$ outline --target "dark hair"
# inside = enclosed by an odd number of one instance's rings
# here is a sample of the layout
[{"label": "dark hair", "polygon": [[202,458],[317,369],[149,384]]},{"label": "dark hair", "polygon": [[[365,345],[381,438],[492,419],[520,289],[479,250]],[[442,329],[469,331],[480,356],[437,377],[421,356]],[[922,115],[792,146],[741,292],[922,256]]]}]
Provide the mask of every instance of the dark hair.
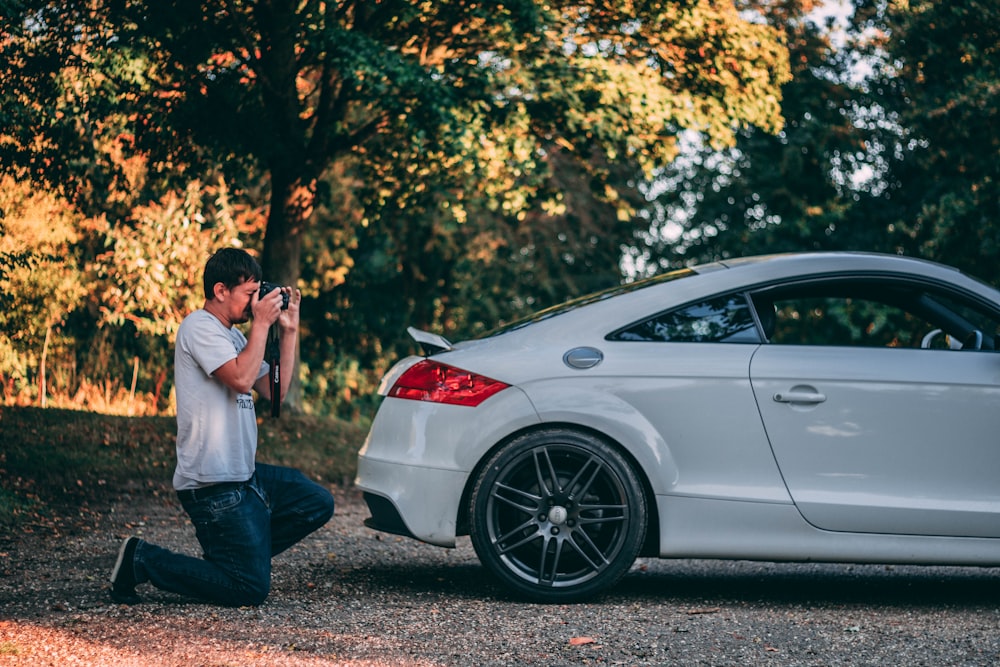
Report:
[{"label": "dark hair", "polygon": [[260,282],[262,275],[262,269],[256,260],[244,250],[237,248],[227,247],[218,250],[210,257],[205,266],[203,279],[206,298],[210,300],[214,298],[214,284],[222,282],[229,290],[251,279]]}]

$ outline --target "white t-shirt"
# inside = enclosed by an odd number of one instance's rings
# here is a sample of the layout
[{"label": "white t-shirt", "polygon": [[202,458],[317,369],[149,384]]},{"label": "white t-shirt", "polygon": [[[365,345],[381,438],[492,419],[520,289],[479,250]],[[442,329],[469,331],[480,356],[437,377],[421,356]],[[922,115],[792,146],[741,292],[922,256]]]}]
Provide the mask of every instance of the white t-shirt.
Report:
[{"label": "white t-shirt", "polygon": [[[214,371],[238,355],[248,343],[242,332],[234,327],[226,328],[218,318],[204,310],[198,310],[185,317],[178,330],[175,347],[175,386],[177,406],[177,463],[172,484],[176,490],[192,489],[220,482],[238,482],[248,480],[254,472],[257,443],[257,424],[252,393],[236,393],[212,375]],[[268,364],[262,363],[258,379],[268,372]]]}]

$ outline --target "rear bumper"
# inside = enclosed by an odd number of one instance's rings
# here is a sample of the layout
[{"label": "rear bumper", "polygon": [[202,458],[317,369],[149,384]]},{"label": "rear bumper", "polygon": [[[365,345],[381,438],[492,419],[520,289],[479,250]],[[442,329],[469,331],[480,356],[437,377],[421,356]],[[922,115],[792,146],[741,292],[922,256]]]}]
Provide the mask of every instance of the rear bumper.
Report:
[{"label": "rear bumper", "polygon": [[419,539],[409,530],[395,505],[388,499],[373,493],[365,492],[363,498],[369,509],[370,517],[363,522],[365,526],[378,531]]},{"label": "rear bumper", "polygon": [[364,524],[376,530],[411,537],[437,546],[454,547],[456,543],[456,528],[458,512],[468,473],[392,463],[359,456],[358,473],[355,483],[362,492],[371,514]]},{"label": "rear bumper", "polygon": [[365,495],[372,515],[366,524],[379,530],[410,536],[433,545],[455,547],[458,519],[462,509],[461,503],[471,473],[490,449],[516,431],[538,423],[538,416],[522,390],[512,387],[493,396],[476,408],[387,397],[381,405],[358,457],[358,471],[355,484]]}]

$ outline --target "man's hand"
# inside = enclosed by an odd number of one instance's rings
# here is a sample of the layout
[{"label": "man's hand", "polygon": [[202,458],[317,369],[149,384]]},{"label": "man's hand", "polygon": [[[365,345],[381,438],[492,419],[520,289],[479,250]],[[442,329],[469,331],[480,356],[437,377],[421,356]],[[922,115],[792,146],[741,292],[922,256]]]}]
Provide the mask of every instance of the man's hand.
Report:
[{"label": "man's hand", "polygon": [[288,296],[288,308],[284,310],[279,310],[279,314],[277,318],[278,323],[283,332],[293,333],[297,331],[299,324],[302,295],[300,290],[292,287],[282,287],[280,291]]},{"label": "man's hand", "polygon": [[[284,312],[281,308],[283,301],[282,296],[282,292],[291,288],[281,288],[280,290],[276,289],[271,291],[262,298],[259,297],[259,292],[254,293],[250,304],[254,322],[270,327],[274,323],[279,320],[279,316]],[[299,320],[296,314],[296,323]]]}]

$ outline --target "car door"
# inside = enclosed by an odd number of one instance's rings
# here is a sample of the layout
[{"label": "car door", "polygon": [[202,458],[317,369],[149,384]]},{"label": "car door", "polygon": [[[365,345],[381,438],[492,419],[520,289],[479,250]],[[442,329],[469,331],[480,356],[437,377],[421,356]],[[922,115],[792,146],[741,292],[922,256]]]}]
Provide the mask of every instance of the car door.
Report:
[{"label": "car door", "polygon": [[[902,304],[880,302],[859,311],[878,315],[867,324],[843,316],[861,302],[856,286],[843,294],[829,288],[786,294],[775,308],[779,333],[785,321],[787,338],[778,333],[755,353],[750,368],[752,386],[773,452],[789,492],[804,518],[818,528],[835,531],[947,536],[1000,537],[1000,355],[992,350],[932,349],[929,336],[923,350],[915,331],[936,325],[908,307],[919,302],[912,293]],[[945,326],[968,324],[971,317],[942,308]],[[996,325],[992,315],[979,314],[989,328],[987,338],[992,348]],[[829,322],[805,325],[802,321],[811,317]],[[886,330],[868,340],[880,327]]]}]

